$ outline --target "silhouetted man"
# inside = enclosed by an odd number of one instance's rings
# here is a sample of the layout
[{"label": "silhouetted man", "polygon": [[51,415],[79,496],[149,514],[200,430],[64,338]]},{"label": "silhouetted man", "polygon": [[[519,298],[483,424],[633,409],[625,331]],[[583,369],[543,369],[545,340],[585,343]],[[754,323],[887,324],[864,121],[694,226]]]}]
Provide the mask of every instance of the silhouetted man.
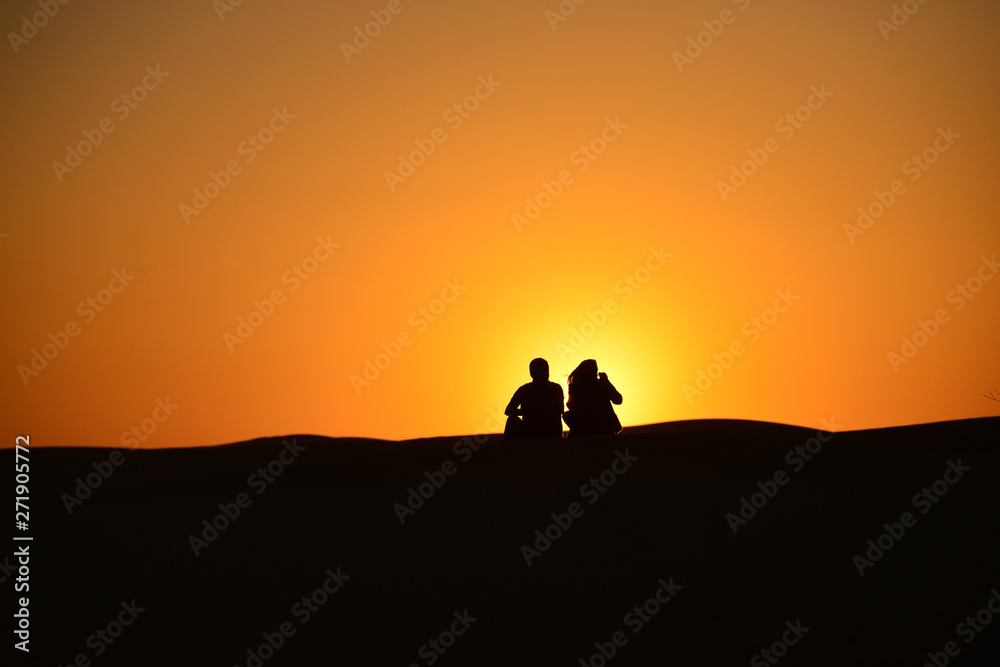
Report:
[{"label": "silhouetted man", "polygon": [[562,437],[562,415],[564,408],[564,396],[562,387],[557,383],[549,381],[549,365],[543,358],[536,358],[529,363],[529,370],[532,382],[522,385],[514,394],[505,411],[508,418],[504,434],[504,440],[544,437]]}]

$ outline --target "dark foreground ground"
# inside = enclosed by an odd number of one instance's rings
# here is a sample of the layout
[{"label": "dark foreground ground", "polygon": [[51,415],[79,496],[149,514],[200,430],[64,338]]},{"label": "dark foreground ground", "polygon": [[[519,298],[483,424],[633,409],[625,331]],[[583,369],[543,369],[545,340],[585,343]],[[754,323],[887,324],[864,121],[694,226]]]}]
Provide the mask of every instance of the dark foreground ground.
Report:
[{"label": "dark foreground ground", "polygon": [[[453,438],[396,443],[297,436],[215,448],[124,452],[122,461],[83,502],[67,501],[89,474],[95,483],[114,449],[34,449],[31,455],[30,661],[12,647],[17,543],[7,541],[0,584],[8,601],[3,665],[285,665],[838,665],[995,665],[1000,652],[1000,418],[835,434],[817,449],[816,431],[757,423],[701,422],[611,438],[485,443],[477,450]],[[411,490],[425,483],[423,504],[399,518]],[[740,522],[741,497],[761,506]]]}]

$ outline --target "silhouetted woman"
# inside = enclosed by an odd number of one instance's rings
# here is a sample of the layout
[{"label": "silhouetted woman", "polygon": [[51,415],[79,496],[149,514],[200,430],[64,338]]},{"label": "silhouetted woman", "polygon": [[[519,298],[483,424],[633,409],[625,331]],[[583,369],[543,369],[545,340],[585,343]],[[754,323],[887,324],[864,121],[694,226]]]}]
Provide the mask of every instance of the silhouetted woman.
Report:
[{"label": "silhouetted woman", "polygon": [[623,400],[622,396],[610,382],[606,373],[599,373],[596,361],[592,359],[582,361],[568,377],[568,392],[567,411],[564,415],[564,419],[569,427],[569,436],[596,435],[618,434],[623,428],[611,404],[620,405]]}]

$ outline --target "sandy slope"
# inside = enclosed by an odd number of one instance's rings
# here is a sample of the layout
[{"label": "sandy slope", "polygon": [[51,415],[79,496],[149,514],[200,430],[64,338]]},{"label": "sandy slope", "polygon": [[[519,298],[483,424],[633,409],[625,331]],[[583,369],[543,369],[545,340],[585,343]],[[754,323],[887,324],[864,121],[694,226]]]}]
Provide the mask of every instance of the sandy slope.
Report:
[{"label": "sandy slope", "polygon": [[[994,588],[1000,587],[999,418],[835,434],[808,461],[793,451],[817,433],[795,427],[741,422],[671,424],[616,438],[485,443],[477,450],[455,438],[398,443],[298,436],[290,449],[280,437],[218,448],[136,451],[68,515],[64,498],[109,450],[39,449],[33,451],[32,663],[69,665],[82,653],[96,665],[430,665],[547,665],[602,664],[596,642],[609,654],[618,632],[612,665],[770,665],[759,653],[784,637],[794,641],[779,665],[924,665],[930,652],[956,641],[955,665],[980,665],[1000,653],[1000,615],[967,643],[955,626],[984,607]],[[914,523],[861,577],[854,559],[907,511]],[[525,551],[557,516],[573,510],[572,524],[526,561]],[[421,506],[399,518],[410,489],[428,481],[425,472],[443,482]],[[743,524],[726,521],[758,490],[758,481],[774,495]],[[951,474],[939,502],[912,500],[958,463],[969,470]],[[260,663],[247,655],[267,640],[284,625],[287,632],[274,656]],[[96,634],[124,614],[129,623],[109,645]],[[666,602],[645,620],[633,612],[659,593]],[[219,519],[221,502],[233,513],[238,497],[247,505],[234,520]],[[301,601],[325,585],[336,592],[315,594],[312,611]],[[201,522],[215,519],[224,528],[214,537]],[[268,479],[254,471],[269,465],[281,473]],[[122,608],[135,599],[134,620]],[[446,643],[435,654],[430,639]]]}]

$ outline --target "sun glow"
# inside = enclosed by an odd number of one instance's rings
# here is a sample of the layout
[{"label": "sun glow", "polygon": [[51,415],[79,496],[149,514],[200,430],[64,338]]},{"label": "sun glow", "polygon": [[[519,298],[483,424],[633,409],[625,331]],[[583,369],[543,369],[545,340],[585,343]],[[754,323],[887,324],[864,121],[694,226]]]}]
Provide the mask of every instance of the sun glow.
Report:
[{"label": "sun glow", "polygon": [[[960,309],[948,292],[992,272],[1000,241],[994,181],[1000,144],[995,115],[1000,102],[1000,4],[987,0],[932,4],[886,39],[876,25],[888,10],[863,2],[749,3],[739,20],[679,71],[674,56],[719,13],[693,1],[590,3],[553,29],[538,2],[415,4],[348,61],[338,46],[369,13],[357,4],[302,0],[291,13],[283,3],[244,3],[221,23],[206,3],[100,3],[100,9],[66,11],[0,64],[13,103],[0,110],[8,140],[0,180],[7,224],[0,230],[0,279],[7,326],[3,346],[5,416],[35,425],[38,440],[52,445],[112,445],[168,398],[180,406],[141,447],[209,445],[287,432],[400,439],[499,429],[492,416],[528,378],[530,359],[547,358],[552,379],[562,384],[579,361],[593,357],[624,397],[617,414],[625,425],[680,419],[743,417],[818,427],[823,418],[862,428],[995,414],[995,404],[980,395],[999,382],[1000,280],[985,280]],[[942,308],[950,318],[911,358],[894,367],[887,358]],[[92,317],[76,305],[99,293],[122,267],[136,279]],[[295,289],[282,276],[313,253],[320,239],[337,246]],[[778,289],[796,294],[794,305],[763,329],[743,327],[771,307]],[[20,25],[23,3],[3,3],[4,25]],[[709,368],[713,377],[700,394],[684,393]],[[110,102],[140,94],[128,116]],[[79,148],[71,173],[51,166]],[[745,353],[715,368],[736,341]],[[90,143],[105,116],[116,126]],[[448,281],[463,287],[441,302]]]}]

